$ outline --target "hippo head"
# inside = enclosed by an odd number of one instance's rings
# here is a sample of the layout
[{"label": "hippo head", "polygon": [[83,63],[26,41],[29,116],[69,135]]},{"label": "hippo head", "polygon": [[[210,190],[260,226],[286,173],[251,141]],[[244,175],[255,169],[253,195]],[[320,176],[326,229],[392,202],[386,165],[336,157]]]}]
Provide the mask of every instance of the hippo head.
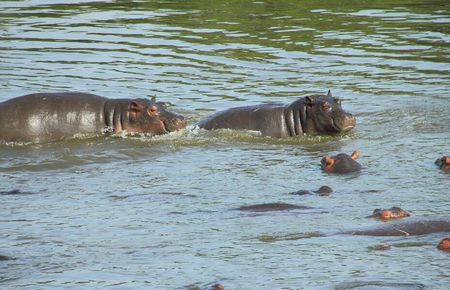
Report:
[{"label": "hippo head", "polygon": [[437,247],[437,248],[441,250],[448,251],[450,252],[450,238],[443,238],[445,239],[441,240]]},{"label": "hippo head", "polygon": [[330,173],[347,173],[359,171],[363,167],[359,163],[355,161],[360,155],[360,150],[355,150],[351,156],[344,153],[339,154],[334,156],[326,156],[322,158],[321,163],[321,167],[325,172]]},{"label": "hippo head", "polygon": [[338,133],[348,131],[355,127],[356,123],[356,119],[352,114],[348,113],[342,109],[340,100],[332,96],[331,91],[328,91],[328,95],[315,95],[307,96],[298,100],[290,105],[291,110],[292,109],[298,108],[303,111],[302,123],[305,133],[314,134],[323,134]]},{"label": "hippo head", "polygon": [[444,156],[441,158],[436,160],[435,163],[439,168],[446,172],[450,172],[450,157],[448,156]]},{"label": "hippo head", "polygon": [[399,207],[393,207],[389,209],[375,209],[370,217],[378,218],[379,219],[384,221],[401,218],[408,217],[410,216],[409,212],[408,212],[404,210]]},{"label": "hippo head", "polygon": [[183,116],[167,111],[166,106],[164,102],[156,102],[156,98],[153,96],[150,100],[146,99],[135,99],[130,102],[129,113],[129,122],[125,124],[124,129],[130,132],[137,133],[165,134],[166,133],[176,131],[186,127],[187,122]]}]

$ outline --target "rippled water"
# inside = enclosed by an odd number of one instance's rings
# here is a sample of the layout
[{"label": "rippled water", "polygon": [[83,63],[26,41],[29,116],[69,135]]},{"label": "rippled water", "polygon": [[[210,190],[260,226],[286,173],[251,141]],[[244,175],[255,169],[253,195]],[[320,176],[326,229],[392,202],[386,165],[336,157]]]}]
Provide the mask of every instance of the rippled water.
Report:
[{"label": "rippled water", "polygon": [[[170,108],[189,117],[190,128],[173,134],[151,138],[103,138],[64,141],[50,144],[0,145],[0,199],[3,215],[0,221],[0,254],[12,259],[0,262],[0,287],[7,289],[115,288],[122,289],[180,289],[220,282],[228,289],[332,289],[343,283],[378,281],[394,283],[420,283],[432,289],[448,289],[450,256],[434,248],[445,233],[419,237],[354,237],[337,235],[318,238],[317,234],[381,224],[365,217],[378,207],[400,206],[412,212],[413,218],[450,217],[449,174],[441,173],[432,162],[450,151],[450,6],[449,1],[98,1],[31,0],[0,2],[0,101],[32,92],[59,91],[84,91],[114,98],[154,95],[174,105]],[[329,89],[342,98],[344,108],[356,115],[358,124],[350,134],[334,137],[267,138],[244,132],[204,132],[193,127],[200,118],[229,107],[275,101],[289,103],[297,97],[315,93],[324,93]],[[321,173],[318,164],[323,155],[351,151],[361,149],[360,163],[365,167],[360,175],[336,176]],[[269,202],[283,202],[314,207],[314,210],[251,214],[235,211],[238,206]],[[325,184],[336,190],[330,197],[294,196],[286,193],[303,189],[313,190]],[[375,251],[374,246],[385,243],[393,245],[389,251]]]}]

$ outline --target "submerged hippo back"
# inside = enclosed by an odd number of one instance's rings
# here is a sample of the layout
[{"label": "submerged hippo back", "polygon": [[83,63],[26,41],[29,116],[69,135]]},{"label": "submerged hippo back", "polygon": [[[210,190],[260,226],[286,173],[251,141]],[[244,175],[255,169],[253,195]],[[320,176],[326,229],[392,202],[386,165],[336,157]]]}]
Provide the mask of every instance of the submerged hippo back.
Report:
[{"label": "submerged hippo back", "polygon": [[57,140],[63,137],[78,134],[93,134],[100,133],[104,125],[104,105],[107,99],[93,94],[81,93],[39,93],[26,95],[9,100],[0,104],[0,139],[11,141],[44,141]]},{"label": "submerged hippo back", "polygon": [[344,232],[346,234],[358,235],[377,236],[401,236],[418,235],[422,235],[434,233],[439,232],[450,232],[450,220],[424,220],[422,221],[415,221],[399,223],[388,224],[378,227],[370,229],[364,230],[359,230]]}]

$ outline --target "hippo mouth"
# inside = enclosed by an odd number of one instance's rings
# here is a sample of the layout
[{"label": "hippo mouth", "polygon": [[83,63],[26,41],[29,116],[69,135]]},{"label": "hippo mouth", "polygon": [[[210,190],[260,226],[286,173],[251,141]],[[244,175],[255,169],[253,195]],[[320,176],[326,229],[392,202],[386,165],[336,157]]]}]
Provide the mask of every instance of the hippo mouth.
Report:
[{"label": "hippo mouth", "polygon": [[186,123],[184,120],[178,119],[166,120],[168,119],[162,119],[160,120],[161,124],[161,127],[164,131],[166,133],[173,132],[181,129],[186,127]]},{"label": "hippo mouth", "polygon": [[355,127],[355,124],[344,124],[342,125],[337,122],[335,121],[337,120],[332,119],[331,123],[331,127],[338,132],[345,132],[349,131]]},{"label": "hippo mouth", "polygon": [[340,130],[343,131],[348,131],[354,128],[356,126],[352,125],[348,125],[344,127]]},{"label": "hippo mouth", "polygon": [[167,120],[159,120],[161,128],[161,130],[163,134],[171,132],[168,128],[170,126],[167,124]]}]

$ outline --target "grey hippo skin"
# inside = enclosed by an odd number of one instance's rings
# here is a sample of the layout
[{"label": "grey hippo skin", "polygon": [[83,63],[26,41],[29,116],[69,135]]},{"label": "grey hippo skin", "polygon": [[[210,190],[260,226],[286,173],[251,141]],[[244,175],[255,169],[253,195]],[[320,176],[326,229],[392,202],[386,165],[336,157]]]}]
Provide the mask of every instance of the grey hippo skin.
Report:
[{"label": "grey hippo skin", "polygon": [[276,104],[266,104],[232,108],[218,112],[200,121],[198,126],[207,130],[220,129],[235,129],[259,131],[265,136],[278,137],[284,137],[308,134],[330,134],[343,132],[352,129],[356,123],[355,117],[342,109],[339,99],[333,97],[329,90],[327,95],[313,95],[300,98],[288,105]]},{"label": "grey hippo skin", "polygon": [[392,223],[386,224],[382,226],[371,229],[363,230],[358,230],[342,232],[342,234],[360,235],[371,236],[407,236],[424,235],[433,233],[444,232],[450,232],[450,220],[423,220],[421,221],[414,221],[398,223]]},{"label": "grey hippo skin", "polygon": [[321,163],[321,167],[324,172],[329,173],[345,174],[348,173],[360,171],[362,167],[356,160],[360,155],[360,150],[355,150],[351,156],[344,153],[340,153],[334,156],[326,156],[322,158]]},{"label": "grey hippo skin", "polygon": [[393,282],[375,281],[363,282],[357,281],[359,282],[351,282],[343,283],[334,288],[336,290],[414,290],[429,289],[424,287],[426,286],[419,283],[397,283]]},{"label": "grey hippo skin", "polygon": [[0,140],[7,141],[32,141],[45,142],[54,141],[79,134],[99,134],[107,132],[118,133],[124,132],[133,133],[163,134],[186,127],[186,121],[184,117],[167,111],[163,102],[156,102],[155,98],[149,99],[111,99],[88,93],[68,92],[66,93],[38,93],[26,95],[8,100],[0,104]]}]

